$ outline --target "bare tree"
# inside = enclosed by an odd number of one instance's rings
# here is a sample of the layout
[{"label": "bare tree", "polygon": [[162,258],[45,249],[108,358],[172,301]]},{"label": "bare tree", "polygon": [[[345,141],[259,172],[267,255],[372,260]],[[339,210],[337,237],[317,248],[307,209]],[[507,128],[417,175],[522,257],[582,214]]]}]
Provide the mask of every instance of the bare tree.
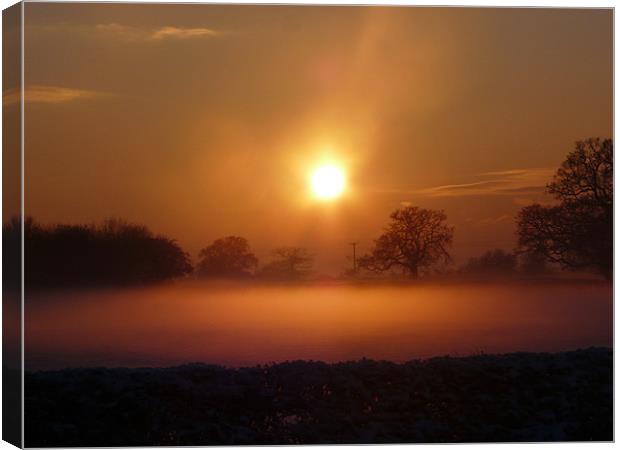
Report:
[{"label": "bare tree", "polygon": [[569,154],[558,170],[552,182],[548,186],[548,192],[555,195],[558,199],[564,202],[577,202],[582,203],[587,202],[593,204],[606,214],[611,214],[613,207],[613,143],[611,139],[590,138],[584,141],[578,141],[575,146],[575,150]]},{"label": "bare tree", "polygon": [[284,279],[291,280],[300,279],[306,277],[311,271],[313,262],[313,258],[305,248],[297,247],[282,247],[274,250],[274,259],[261,269],[260,275],[266,278]]},{"label": "bare tree", "polygon": [[466,264],[462,268],[462,273],[477,275],[500,276],[511,275],[516,272],[517,262],[517,258],[515,254],[506,252],[500,249],[493,249],[495,250],[490,250],[477,257],[470,258]]},{"label": "bare tree", "polygon": [[552,206],[544,206],[536,204],[523,208],[517,216],[517,227],[519,252],[534,252],[544,255],[548,261],[570,269],[594,269],[608,278],[612,277],[613,257],[613,142],[609,139],[590,138],[584,141],[579,141],[557,172],[552,183],[547,186],[547,191],[555,196],[559,204]]},{"label": "bare tree", "polygon": [[200,260],[197,266],[197,271],[198,275],[208,277],[245,277],[251,275],[258,263],[256,256],[250,250],[249,243],[245,238],[236,236],[228,236],[228,237],[217,239],[210,245],[200,251]]},{"label": "bare tree", "polygon": [[418,278],[420,271],[440,263],[447,264],[452,260],[447,250],[452,242],[453,228],[445,224],[447,217],[444,212],[409,206],[393,212],[390,216],[391,221],[385,231],[375,242],[375,246],[371,253],[361,258],[359,262],[359,267],[375,272],[385,272],[397,268],[401,269],[413,278]]}]

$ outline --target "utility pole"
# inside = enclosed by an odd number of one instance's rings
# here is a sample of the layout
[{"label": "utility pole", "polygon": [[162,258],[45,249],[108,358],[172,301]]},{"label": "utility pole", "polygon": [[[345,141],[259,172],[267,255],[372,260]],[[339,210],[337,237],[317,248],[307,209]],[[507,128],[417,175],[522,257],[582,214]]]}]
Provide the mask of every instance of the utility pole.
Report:
[{"label": "utility pole", "polygon": [[353,250],[353,275],[357,275],[357,271],[356,252],[356,247],[358,243],[356,242],[351,242],[350,245],[352,246]]}]

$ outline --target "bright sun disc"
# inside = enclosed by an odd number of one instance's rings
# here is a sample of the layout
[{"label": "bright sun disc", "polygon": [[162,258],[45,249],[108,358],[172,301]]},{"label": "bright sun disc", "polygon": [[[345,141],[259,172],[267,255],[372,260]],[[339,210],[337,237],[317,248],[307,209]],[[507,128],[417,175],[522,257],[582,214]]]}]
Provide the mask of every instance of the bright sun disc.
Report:
[{"label": "bright sun disc", "polygon": [[332,166],[322,166],[315,170],[312,175],[311,182],[312,190],[317,197],[323,199],[332,199],[338,197],[343,192],[345,185],[345,178],[343,172],[338,167]]}]

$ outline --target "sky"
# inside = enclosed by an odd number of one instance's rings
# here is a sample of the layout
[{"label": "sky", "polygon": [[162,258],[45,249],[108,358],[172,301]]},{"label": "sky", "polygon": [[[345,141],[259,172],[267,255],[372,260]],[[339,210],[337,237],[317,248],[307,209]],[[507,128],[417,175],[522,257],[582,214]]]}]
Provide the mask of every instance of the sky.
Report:
[{"label": "sky", "polygon": [[[199,250],[220,236],[244,235],[262,262],[268,261],[272,248],[291,245],[307,247],[316,257],[316,270],[336,275],[349,266],[350,242],[359,242],[359,252],[368,251],[387,223],[390,212],[405,205],[444,210],[455,229],[453,253],[456,264],[492,248],[512,249],[516,243],[514,218],[519,209],[534,202],[550,202],[543,189],[576,140],[597,136],[611,138],[613,114],[612,10],[596,10],[382,7],[25,3],[25,213],[44,223],[92,223],[113,216],[148,225],[155,232],[174,237],[195,261]],[[339,166],[346,173],[347,185],[341,198],[321,202],[308,190],[311,171],[325,162]],[[5,109],[17,105],[18,93],[4,90]]]}]

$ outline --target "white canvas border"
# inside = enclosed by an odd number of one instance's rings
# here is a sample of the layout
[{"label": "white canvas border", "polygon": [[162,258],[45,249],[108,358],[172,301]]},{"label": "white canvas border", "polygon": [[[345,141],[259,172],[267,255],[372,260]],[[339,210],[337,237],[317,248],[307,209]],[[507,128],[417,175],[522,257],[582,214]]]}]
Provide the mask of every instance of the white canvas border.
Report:
[{"label": "white canvas border", "polygon": [[[123,2],[119,0],[106,0],[110,3],[202,3],[225,4],[279,4],[300,5],[307,4],[330,5],[371,5],[394,6],[438,6],[443,7],[454,6],[477,7],[532,7],[539,8],[543,7],[566,8],[615,8],[617,2],[596,0],[584,1],[572,0],[527,2],[507,0],[497,1],[469,1],[465,2],[452,0],[433,1],[425,0],[414,1],[410,0],[318,0],[309,1],[297,0],[280,1],[248,0],[213,0],[207,1],[185,0],[136,0],[129,2]],[[417,449],[422,450],[450,445],[465,445],[473,449],[486,449],[498,446],[510,446],[511,449],[520,450],[532,445],[543,445],[547,448],[554,449],[582,449],[608,447],[616,444],[612,443],[576,443],[528,444],[516,443],[514,444],[399,444],[398,448]],[[620,212],[615,207],[614,218],[614,235],[617,236],[620,229]],[[614,247],[614,281],[620,272],[618,268],[619,256],[616,246]],[[618,125],[615,119],[616,89],[614,75],[614,135],[617,135]],[[4,9],[16,3],[14,0],[0,0],[0,6]],[[15,447],[5,442],[0,440],[0,450],[7,450]],[[244,447],[227,447],[254,450],[265,448],[264,446],[246,446]],[[616,370],[614,357],[614,388],[620,379]],[[617,55],[617,36],[614,32],[614,63]],[[614,431],[616,422],[617,398],[614,394]],[[24,177],[22,163],[22,215],[24,206],[23,189]],[[616,323],[617,313],[615,306],[615,281],[614,283],[614,324]],[[328,445],[320,447],[328,449],[336,449],[343,446]],[[389,448],[395,445],[373,445],[373,447]],[[22,300],[22,349],[23,345],[23,298]],[[614,349],[618,345],[614,326]],[[23,154],[24,127],[22,127],[22,162]],[[23,47],[22,49],[22,90],[23,88]],[[0,20],[0,43],[2,34],[2,24]],[[70,0],[51,0],[66,3]],[[22,443],[24,422],[22,416]],[[166,447],[180,449],[193,447]],[[2,162],[0,158],[0,178],[1,176]],[[49,1],[47,0],[27,0],[27,2],[36,1]],[[22,10],[22,34],[23,32],[23,8]],[[614,29],[615,31],[616,19],[614,12]],[[22,102],[22,124],[24,111]],[[22,401],[23,399],[23,379],[22,381]],[[23,353],[22,355],[22,373],[23,371]],[[0,383],[2,380],[2,375],[0,370]],[[0,58],[0,75],[2,62]],[[283,446],[294,448],[300,446]],[[2,264],[0,259],[0,274]],[[0,308],[0,322],[2,312]],[[0,420],[0,434],[2,425]],[[615,171],[618,163],[615,162]],[[0,120],[2,115],[0,107]],[[0,207],[2,201],[0,195]],[[0,251],[2,245],[0,241]]]}]

